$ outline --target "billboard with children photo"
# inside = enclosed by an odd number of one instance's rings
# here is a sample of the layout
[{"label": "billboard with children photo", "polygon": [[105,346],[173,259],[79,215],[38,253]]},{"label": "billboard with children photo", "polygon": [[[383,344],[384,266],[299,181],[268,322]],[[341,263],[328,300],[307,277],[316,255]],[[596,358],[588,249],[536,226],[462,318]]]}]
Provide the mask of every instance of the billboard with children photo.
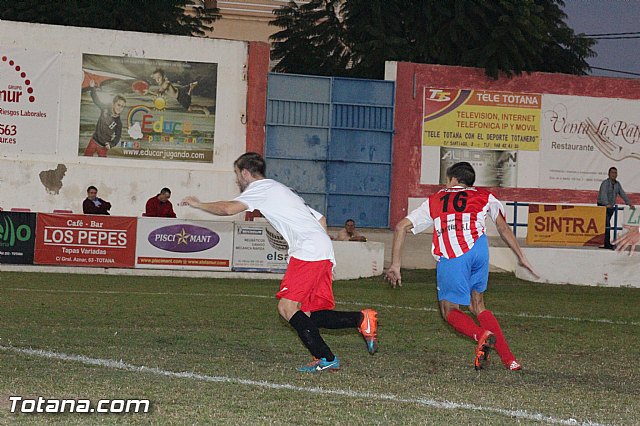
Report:
[{"label": "billboard with children photo", "polygon": [[217,64],[153,59],[84,54],[80,122],[79,155],[152,160],[198,162],[209,163],[213,162],[217,75]]}]

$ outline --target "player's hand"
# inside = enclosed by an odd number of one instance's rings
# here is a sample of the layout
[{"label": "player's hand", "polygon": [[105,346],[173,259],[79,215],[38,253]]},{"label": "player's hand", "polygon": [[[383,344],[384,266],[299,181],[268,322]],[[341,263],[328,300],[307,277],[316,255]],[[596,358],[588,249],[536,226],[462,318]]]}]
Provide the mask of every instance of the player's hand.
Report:
[{"label": "player's hand", "polygon": [[393,288],[400,287],[402,286],[401,281],[401,276],[400,267],[398,266],[393,265],[391,266],[390,266],[385,275],[385,279],[389,282],[392,287]]},{"label": "player's hand", "polygon": [[182,206],[187,206],[196,207],[196,209],[200,202],[199,199],[193,196],[187,196],[178,204]]},{"label": "player's hand", "polygon": [[105,143],[105,148],[108,150],[110,150],[111,147],[109,143],[107,143],[106,145]]},{"label": "player's hand", "polygon": [[96,80],[91,79],[89,82],[89,86],[92,88],[94,88],[96,84],[95,81]]},{"label": "player's hand", "polygon": [[628,232],[622,236],[613,241],[613,244],[616,245],[616,251],[619,252],[629,249],[629,256],[633,255],[634,252],[637,245],[640,244],[640,227],[628,225],[624,225],[624,228],[628,230]]},{"label": "player's hand", "polygon": [[534,277],[535,278],[539,280],[540,276],[533,268],[526,257],[524,257],[519,260],[519,265],[523,267],[529,271]]}]

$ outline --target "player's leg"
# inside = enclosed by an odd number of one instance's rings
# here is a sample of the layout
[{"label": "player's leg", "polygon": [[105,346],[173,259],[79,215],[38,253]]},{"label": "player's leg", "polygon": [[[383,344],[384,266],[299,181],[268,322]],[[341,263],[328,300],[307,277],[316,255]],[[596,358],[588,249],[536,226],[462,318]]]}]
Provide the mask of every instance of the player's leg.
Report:
[{"label": "player's leg", "polygon": [[520,370],[521,366],[511,351],[504,336],[498,321],[490,310],[487,310],[484,304],[483,294],[473,290],[472,295],[472,300],[471,309],[476,315],[482,327],[492,332],[496,336],[495,349],[506,368],[512,370]]},{"label": "player's leg", "polygon": [[322,310],[320,311],[311,312],[311,320],[320,328],[334,329],[357,328],[362,321],[363,315],[361,312],[349,311]]},{"label": "player's leg", "polygon": [[367,349],[372,356],[377,350],[377,312],[372,309],[365,309],[359,312],[353,311],[342,311],[326,310],[316,311],[311,313],[311,318],[318,327],[332,329],[357,328],[364,338],[367,345]]},{"label": "player's leg", "polygon": [[315,359],[319,360],[323,359],[329,362],[335,361],[335,357],[326,343],[321,336],[317,327],[307,314],[300,309],[300,303],[285,298],[281,298],[278,303],[278,310],[280,314],[296,331],[303,344]]},{"label": "player's leg", "polygon": [[[296,331],[300,339],[315,359],[313,363],[299,369],[299,371],[310,372],[322,371],[326,369],[334,370],[339,368],[339,360],[332,352],[320,334],[318,327],[305,312],[313,311],[313,306],[309,306],[309,297],[312,293],[314,286],[324,269],[320,262],[305,262],[292,257],[276,297],[279,299],[278,310],[280,314]],[[331,304],[330,309],[335,305]]]},{"label": "player's leg", "polygon": [[309,295],[309,298],[302,305],[302,310],[312,312],[311,317],[318,327],[331,329],[357,327],[359,331],[364,337],[369,353],[374,354],[377,350],[377,312],[371,309],[365,309],[359,312],[354,312],[334,311],[335,303],[332,287],[332,278],[333,264],[329,260],[318,262],[318,270],[316,276],[316,281]]},{"label": "player's leg", "polygon": [[459,305],[469,306],[470,302],[470,291],[468,283],[468,276],[470,268],[466,254],[458,258],[451,259],[441,258],[438,262],[436,268],[436,273],[438,297],[440,310],[443,318],[458,332],[476,341],[477,341],[483,331],[470,316],[466,314],[459,309]]},{"label": "player's leg", "polygon": [[[489,274],[489,254],[488,243],[484,235],[478,242],[476,255],[477,259],[473,266],[470,279],[471,283],[471,302],[470,309],[476,316],[480,324],[483,328],[492,332],[495,337],[495,349],[505,365],[509,365],[515,359],[508,346],[502,332],[499,324],[496,319],[490,311],[486,309],[483,294],[487,289]],[[488,351],[483,355],[487,364],[488,362]]]}]

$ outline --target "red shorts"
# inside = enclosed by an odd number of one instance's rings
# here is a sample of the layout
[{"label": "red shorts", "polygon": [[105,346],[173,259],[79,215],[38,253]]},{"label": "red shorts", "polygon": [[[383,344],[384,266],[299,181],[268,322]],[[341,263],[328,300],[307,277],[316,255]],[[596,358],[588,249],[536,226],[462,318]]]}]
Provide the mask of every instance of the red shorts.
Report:
[{"label": "red shorts", "polygon": [[99,157],[106,157],[107,155],[108,150],[107,148],[100,145],[91,138],[84,152],[84,156],[88,156],[92,157],[97,152]]},{"label": "red shorts", "polygon": [[313,312],[323,310],[330,310],[335,307],[335,303],[332,288],[332,271],[333,265],[330,260],[312,261],[304,261],[294,258],[290,258],[289,264],[280,287],[280,291],[275,296],[279,299],[283,298],[301,303],[301,310],[304,312]]}]

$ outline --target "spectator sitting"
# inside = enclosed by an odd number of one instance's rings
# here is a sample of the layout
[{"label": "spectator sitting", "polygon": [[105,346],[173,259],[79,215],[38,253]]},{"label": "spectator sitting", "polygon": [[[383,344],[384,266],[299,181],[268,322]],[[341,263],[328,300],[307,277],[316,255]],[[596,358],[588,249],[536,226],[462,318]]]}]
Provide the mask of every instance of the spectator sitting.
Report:
[{"label": "spectator sitting", "polygon": [[344,228],[339,231],[337,238],[338,241],[350,241],[365,242],[368,240],[356,231],[356,227],[354,219],[348,219],[345,223]]},{"label": "spectator sitting", "polygon": [[94,186],[89,186],[87,189],[87,197],[83,203],[83,214],[105,215],[109,215],[109,211],[112,205],[107,201],[103,200],[97,196],[98,189]]},{"label": "spectator sitting", "polygon": [[165,187],[156,196],[152,197],[147,201],[144,216],[151,217],[158,217],[175,218],[176,215],[173,209],[172,204],[169,200],[171,193],[170,189]]}]

